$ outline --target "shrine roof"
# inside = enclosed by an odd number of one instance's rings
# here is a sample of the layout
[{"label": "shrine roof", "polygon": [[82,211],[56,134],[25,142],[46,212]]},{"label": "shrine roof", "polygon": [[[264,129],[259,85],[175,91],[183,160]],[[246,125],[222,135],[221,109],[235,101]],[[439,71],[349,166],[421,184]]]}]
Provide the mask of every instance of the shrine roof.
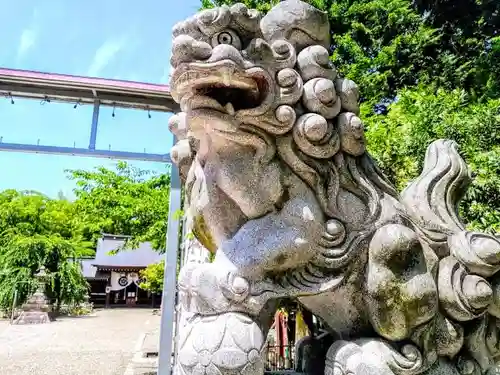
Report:
[{"label": "shrine roof", "polygon": [[116,235],[112,235],[104,234],[102,238],[98,240],[96,251],[96,255],[94,259],[81,259],[83,275],[87,278],[95,278],[97,273],[98,269],[135,268],[144,268],[151,264],[156,263],[162,260],[163,256],[154,250],[149,242],[142,243],[135,249],[125,250],[121,250],[116,253],[110,254],[112,252],[120,248],[124,243],[128,236]]}]

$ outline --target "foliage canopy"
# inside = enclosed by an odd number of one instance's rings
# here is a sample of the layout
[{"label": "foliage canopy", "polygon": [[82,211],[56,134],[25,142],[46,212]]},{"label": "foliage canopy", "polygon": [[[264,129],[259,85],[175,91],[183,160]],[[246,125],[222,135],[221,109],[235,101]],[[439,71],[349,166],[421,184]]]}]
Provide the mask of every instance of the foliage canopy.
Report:
[{"label": "foliage canopy", "polygon": [[58,306],[62,303],[68,303],[81,301],[86,293],[88,286],[81,273],[80,266],[75,260],[92,254],[92,243],[84,239],[80,228],[74,218],[76,214],[75,207],[72,203],[64,200],[54,200],[35,192],[20,192],[13,190],[6,190],[0,194],[0,308],[9,308],[13,302],[14,290],[18,291],[18,301],[22,303],[37,288],[37,281],[34,275],[44,266],[49,280],[47,287],[47,294]]},{"label": "foliage canopy", "polygon": [[166,242],[165,232],[168,218],[169,206],[170,174],[153,174],[149,171],[138,169],[124,162],[117,162],[116,171],[100,167],[92,171],[80,170],[68,170],[69,177],[75,181],[77,186],[75,192],[77,198],[75,203],[86,239],[94,241],[103,233],[120,234],[132,236],[125,245],[129,248],[137,247],[140,242],[150,241],[154,249],[161,251],[165,250]]}]

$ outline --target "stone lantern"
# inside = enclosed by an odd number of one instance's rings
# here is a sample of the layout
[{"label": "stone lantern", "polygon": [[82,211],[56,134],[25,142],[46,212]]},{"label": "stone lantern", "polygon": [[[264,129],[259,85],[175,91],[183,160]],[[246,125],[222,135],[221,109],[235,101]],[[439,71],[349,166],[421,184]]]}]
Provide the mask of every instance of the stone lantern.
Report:
[{"label": "stone lantern", "polygon": [[35,275],[38,283],[38,286],[36,291],[22,307],[22,311],[20,315],[14,322],[14,324],[39,324],[48,323],[51,321],[50,316],[51,307],[49,301],[46,296],[45,291],[47,276],[45,269],[46,268],[42,266]]}]

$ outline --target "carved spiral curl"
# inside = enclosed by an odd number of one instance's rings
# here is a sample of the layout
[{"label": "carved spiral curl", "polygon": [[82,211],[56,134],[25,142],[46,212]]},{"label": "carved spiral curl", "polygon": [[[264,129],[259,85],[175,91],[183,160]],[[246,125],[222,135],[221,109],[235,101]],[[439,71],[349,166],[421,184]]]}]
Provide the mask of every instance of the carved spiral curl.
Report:
[{"label": "carved spiral curl", "polygon": [[489,306],[488,313],[500,319],[500,274],[496,274],[491,280],[489,280],[492,286],[493,294],[493,299],[492,304]]},{"label": "carved spiral curl", "polygon": [[170,132],[172,132],[176,137],[179,140],[185,139],[187,136],[188,129],[188,125],[186,117],[186,113],[182,112],[179,113],[174,115],[169,118],[168,125]]},{"label": "carved spiral curl", "polygon": [[406,344],[401,349],[401,353],[394,352],[392,355],[392,362],[390,359],[388,362],[389,367],[397,374],[416,374],[422,371],[422,369],[426,366],[422,354],[416,346],[410,344]]},{"label": "carved spiral curl", "polygon": [[197,23],[200,30],[206,35],[212,35],[218,32],[227,28],[230,23],[232,18],[231,14],[230,9],[227,5],[223,5],[223,6],[215,8],[205,10],[201,12],[196,15]]},{"label": "carved spiral curl", "polygon": [[500,241],[494,237],[483,233],[463,231],[450,237],[448,241],[451,255],[458,259],[468,270],[484,277],[488,277],[500,270]]},{"label": "carved spiral curl", "polygon": [[439,313],[431,321],[416,328],[411,337],[412,341],[418,345],[426,354],[427,358],[431,357],[437,358],[437,356],[442,357],[454,358],[459,353],[463,346],[464,342],[464,330],[461,324],[457,323]]},{"label": "carved spiral curl", "polygon": [[464,342],[464,330],[461,325],[439,314],[436,319],[435,327],[436,343],[436,348],[438,356],[452,358],[458,354],[462,347]]},{"label": "carved spiral curl", "polygon": [[390,374],[401,375],[415,375],[421,373],[427,369],[429,365],[417,347],[410,344],[404,345],[399,351],[384,341],[376,339],[361,339],[351,342],[340,340],[336,341],[329,349],[326,356],[326,369],[325,373],[333,375],[342,374],[361,374],[386,375]]},{"label": "carved spiral curl", "polygon": [[492,289],[489,283],[483,278],[479,276],[468,274],[467,270],[453,257],[450,256],[441,260],[439,265],[438,284],[439,298],[441,305],[446,313],[452,318],[458,321],[469,321],[479,317],[485,313],[492,300]]},{"label": "carved spiral curl", "polygon": [[492,370],[497,368],[496,366],[500,359],[500,349],[499,345],[500,339],[499,323],[498,319],[488,315],[486,315],[469,327],[469,335],[466,337],[465,346],[469,355],[473,358],[472,364],[477,364],[481,371],[480,372],[468,372],[471,374],[483,373],[492,374],[495,372],[488,372],[488,370]]},{"label": "carved spiral curl", "polygon": [[231,6],[230,11],[232,15],[234,23],[241,29],[248,33],[261,31],[260,30],[259,24],[262,17],[262,13],[254,9],[248,9],[243,3],[238,3]]},{"label": "carved spiral curl", "polygon": [[305,154],[312,157],[322,159],[327,159],[332,157],[340,150],[340,141],[338,133],[331,122],[328,122],[323,116],[313,113],[308,113],[299,117],[296,122],[293,129],[293,138],[299,149]]},{"label": "carved spiral curl", "polygon": [[331,248],[341,244],[344,240],[346,236],[346,230],[344,225],[340,221],[335,219],[330,219],[325,224],[325,231],[319,240],[318,243],[322,246],[326,248]]},{"label": "carved spiral curl", "polygon": [[456,363],[456,367],[460,375],[481,375],[482,373],[478,363],[473,359],[465,356],[460,356],[459,358],[458,356]]},{"label": "carved spiral curl", "polygon": [[321,78],[315,78],[305,82],[302,100],[305,107],[310,111],[320,114],[327,119],[332,119],[337,116],[341,109],[341,105],[340,101],[337,97],[334,84],[332,80]]},{"label": "carved spiral curl", "polygon": [[202,33],[198,26],[197,16],[195,15],[177,23],[173,26],[172,31],[172,35],[174,39],[181,35],[188,35],[200,41],[208,42],[208,37]]},{"label": "carved spiral curl", "polygon": [[226,280],[222,287],[222,291],[226,298],[235,302],[241,302],[245,300],[250,292],[250,285],[248,281],[244,278],[237,275],[231,272],[228,275]]},{"label": "carved spiral curl", "polygon": [[296,119],[296,115],[295,112],[292,107],[291,107],[287,105],[283,105],[281,106],[280,106],[276,109],[275,114],[276,118],[282,125],[283,132],[288,132],[288,131],[293,125]]},{"label": "carved spiral curl", "polygon": [[276,81],[279,87],[279,95],[278,102],[281,104],[293,105],[297,103],[300,99],[302,95],[303,91],[303,83],[301,78],[297,71],[293,69],[286,68],[279,71],[276,76]]},{"label": "carved spiral curl", "polygon": [[344,78],[340,78],[335,81],[336,90],[339,96],[341,103],[342,108],[346,111],[356,113],[354,114],[359,115],[359,103],[358,103],[360,95],[358,86],[351,80]]},{"label": "carved spiral curl", "polygon": [[297,68],[302,77],[305,82],[314,78],[322,78],[333,81],[336,79],[337,75],[336,69],[331,63],[329,59],[329,52],[325,47],[318,45],[314,45],[304,49],[297,55]]},{"label": "carved spiral curl", "polygon": [[284,40],[276,40],[271,44],[271,48],[273,53],[274,60],[272,66],[275,70],[279,70],[287,68],[294,68],[297,58],[296,51],[292,44]]},{"label": "carved spiral curl", "polygon": [[354,156],[361,156],[366,150],[364,132],[364,126],[360,118],[353,113],[349,112],[344,112],[339,115],[337,119],[337,124],[340,136],[340,140],[342,151]]}]

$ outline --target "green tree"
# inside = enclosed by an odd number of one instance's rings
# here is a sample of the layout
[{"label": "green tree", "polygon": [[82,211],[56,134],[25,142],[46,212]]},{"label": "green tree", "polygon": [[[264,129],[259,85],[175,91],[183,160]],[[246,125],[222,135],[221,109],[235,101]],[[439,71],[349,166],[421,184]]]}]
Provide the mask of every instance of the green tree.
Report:
[{"label": "green tree", "polygon": [[144,278],[145,281],[140,284],[140,287],[153,293],[158,293],[163,290],[164,276],[164,271],[165,263],[163,260],[158,263],[151,264],[145,269],[140,272],[141,278]]},{"label": "green tree", "polygon": [[442,89],[436,91],[429,87],[421,86],[415,89],[407,89],[399,91],[399,100],[391,105],[388,115],[382,115],[367,117],[366,122],[370,150],[386,174],[397,186],[400,190],[405,187],[407,183],[421,172],[426,148],[433,141],[440,138],[452,139],[456,141],[474,176],[473,182],[462,203],[462,215],[471,227],[492,232],[500,232],[500,99],[492,99],[484,103],[475,102],[464,90],[447,91]]},{"label": "green tree", "polygon": [[120,234],[132,236],[126,243],[125,247],[134,248],[141,242],[150,241],[154,249],[164,251],[166,244],[165,232],[167,225],[169,205],[170,178],[169,174],[153,174],[149,171],[142,170],[129,165],[125,162],[118,162],[115,171],[100,167],[92,171],[78,170],[72,170],[68,171],[70,178],[76,181],[77,186],[75,190],[76,198],[75,205],[79,215],[78,219],[82,224],[85,237],[94,241],[104,233]]},{"label": "green tree", "polygon": [[76,214],[74,205],[70,202],[63,200],[53,200],[41,194],[34,192],[20,192],[13,190],[7,190],[0,193],[0,308],[7,308],[11,307],[14,290],[18,290],[18,303],[23,303],[27,298],[37,287],[37,282],[34,276],[41,267],[45,267],[49,281],[46,291],[49,297],[56,302],[56,308],[62,303],[80,302],[88,291],[88,286],[81,272],[80,266],[75,260],[81,257],[92,253],[91,244],[83,239],[81,229],[73,219]]},{"label": "green tree", "polygon": [[414,0],[413,2],[420,14],[424,15],[426,23],[439,29],[441,50],[440,63],[441,71],[435,73],[441,87],[452,88],[458,87],[465,88],[470,88],[471,93],[476,94],[481,99],[500,96],[500,88],[498,84],[500,80],[500,2],[493,0]]}]

